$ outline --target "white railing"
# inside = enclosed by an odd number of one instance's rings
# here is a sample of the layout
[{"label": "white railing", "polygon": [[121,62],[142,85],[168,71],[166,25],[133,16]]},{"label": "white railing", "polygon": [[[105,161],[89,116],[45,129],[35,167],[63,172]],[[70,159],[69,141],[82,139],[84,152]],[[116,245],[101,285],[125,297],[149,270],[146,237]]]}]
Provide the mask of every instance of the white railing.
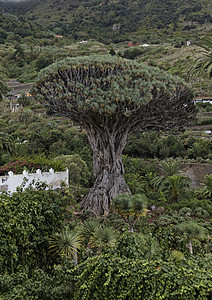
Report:
[{"label": "white railing", "polygon": [[3,190],[7,191],[12,193],[15,192],[17,187],[21,186],[23,182],[25,182],[24,189],[28,187],[32,182],[34,187],[36,182],[45,182],[50,188],[55,189],[60,188],[62,183],[65,183],[68,187],[69,183],[69,176],[68,169],[65,170],[67,171],[61,172],[56,172],[52,169],[49,170],[49,172],[43,172],[39,169],[34,173],[28,173],[27,171],[23,171],[23,174],[13,174],[13,172],[12,171],[8,172],[8,175],[0,176],[0,191]]}]

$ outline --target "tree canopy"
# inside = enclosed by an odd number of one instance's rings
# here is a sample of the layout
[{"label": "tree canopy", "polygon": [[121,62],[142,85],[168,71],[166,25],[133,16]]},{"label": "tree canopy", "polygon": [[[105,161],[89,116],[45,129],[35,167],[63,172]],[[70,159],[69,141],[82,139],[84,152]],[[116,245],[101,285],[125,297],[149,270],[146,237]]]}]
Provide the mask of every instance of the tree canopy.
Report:
[{"label": "tree canopy", "polygon": [[90,125],[91,120],[88,115],[92,117],[94,121],[100,125],[104,125],[105,117],[111,118],[118,114],[119,119],[123,118],[122,123],[129,121],[127,125],[131,124],[131,130],[141,129],[141,130],[161,128],[162,129],[171,129],[182,126],[188,123],[188,117],[193,113],[194,109],[191,92],[181,79],[166,73],[157,68],[150,67],[144,64],[140,64],[119,58],[103,55],[99,56],[91,55],[92,56],[70,58],[54,64],[47,68],[41,71],[35,84],[35,91],[37,95],[46,105],[50,107],[56,112],[73,119],[77,123],[84,126],[87,118]]},{"label": "tree canopy", "polygon": [[95,183],[93,189],[88,193],[85,209],[108,214],[108,208],[112,198],[120,193],[130,192],[123,177],[124,171],[121,156],[127,140],[131,133],[136,131],[181,129],[192,121],[192,117],[195,110],[192,98],[192,92],[180,78],[167,74],[159,69],[116,57],[105,55],[97,56],[93,55],[84,57],[69,58],[52,65],[41,71],[39,76],[34,86],[34,93],[46,106],[59,115],[69,118],[82,127],[86,132],[93,151]]}]

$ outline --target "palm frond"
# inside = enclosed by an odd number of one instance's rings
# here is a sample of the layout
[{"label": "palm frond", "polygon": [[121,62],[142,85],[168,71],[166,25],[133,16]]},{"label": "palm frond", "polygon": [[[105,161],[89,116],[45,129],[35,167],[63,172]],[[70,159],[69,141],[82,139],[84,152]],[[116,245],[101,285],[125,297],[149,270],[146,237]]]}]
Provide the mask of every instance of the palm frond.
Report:
[{"label": "palm frond", "polygon": [[179,174],[180,170],[180,165],[178,161],[172,160],[167,160],[165,161],[166,160],[162,161],[159,165],[161,175],[165,177],[166,179],[166,177]]},{"label": "palm frond", "polygon": [[200,53],[201,57],[200,57],[195,60],[194,65],[190,68],[189,72],[198,75],[196,76],[207,74],[209,78],[212,78],[212,37],[203,37],[197,45],[200,47]]},{"label": "palm frond", "polygon": [[206,175],[204,181],[204,183],[207,189],[211,194],[212,192],[212,175]]}]

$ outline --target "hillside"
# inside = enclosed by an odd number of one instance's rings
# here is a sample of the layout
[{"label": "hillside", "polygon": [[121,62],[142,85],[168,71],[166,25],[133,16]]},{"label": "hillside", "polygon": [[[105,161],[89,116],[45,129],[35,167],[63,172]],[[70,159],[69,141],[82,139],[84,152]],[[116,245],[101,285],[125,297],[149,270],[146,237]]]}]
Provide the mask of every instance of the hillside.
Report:
[{"label": "hillside", "polygon": [[165,35],[177,35],[176,33],[183,32],[194,38],[196,33],[209,32],[212,26],[212,4],[207,0],[181,0],[177,1],[171,0],[144,0],[136,1],[120,0],[116,1],[104,0],[77,0],[73,1],[65,0],[35,0],[15,3],[5,2],[1,2],[1,7],[2,11],[19,14],[26,14],[31,19],[45,26],[57,34],[65,35],[77,39],[84,39],[93,38],[101,40],[105,42],[119,42],[133,36],[138,39],[141,34],[144,41],[152,38],[149,35],[152,29],[163,35],[158,34],[154,42],[158,42],[165,38]]},{"label": "hillside", "polygon": [[0,44],[2,44],[5,42],[1,39],[6,39],[8,35],[9,34],[13,33],[13,40],[15,41],[16,40],[17,42],[17,36],[14,39],[14,35],[19,35],[22,38],[30,36],[36,38],[46,38],[50,36],[50,35],[43,26],[39,25],[35,22],[31,21],[25,16],[17,16],[0,12]]}]

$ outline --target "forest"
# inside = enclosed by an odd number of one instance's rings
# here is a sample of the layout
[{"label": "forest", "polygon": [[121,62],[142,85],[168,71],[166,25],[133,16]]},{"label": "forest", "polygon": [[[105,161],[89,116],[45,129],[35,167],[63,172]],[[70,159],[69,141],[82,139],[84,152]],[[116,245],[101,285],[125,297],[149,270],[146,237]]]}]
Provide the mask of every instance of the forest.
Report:
[{"label": "forest", "polygon": [[[171,299],[211,299],[212,293],[212,219],[212,139],[212,105],[210,101],[192,101],[200,97],[210,99],[212,91],[211,78],[211,7],[208,1],[148,1],[76,1],[72,3],[66,1],[27,1],[10,5],[6,1],[0,2],[0,116],[0,182],[11,171],[15,174],[21,174],[24,170],[34,174],[38,168],[44,173],[51,168],[58,172],[69,168],[69,186],[62,184],[60,190],[47,189],[45,181],[25,188],[25,182],[13,193],[4,190],[0,191],[0,300],[23,299],[60,300],[73,299],[144,299],[148,300]],[[13,90],[13,80],[17,86],[32,86],[27,90]],[[19,107],[14,111],[10,111],[13,102]],[[62,18],[63,10],[67,10],[67,20]],[[142,43],[149,43],[148,47],[141,47]],[[112,32],[111,25],[119,24],[115,28]],[[48,9],[47,19],[43,17]]]}]

